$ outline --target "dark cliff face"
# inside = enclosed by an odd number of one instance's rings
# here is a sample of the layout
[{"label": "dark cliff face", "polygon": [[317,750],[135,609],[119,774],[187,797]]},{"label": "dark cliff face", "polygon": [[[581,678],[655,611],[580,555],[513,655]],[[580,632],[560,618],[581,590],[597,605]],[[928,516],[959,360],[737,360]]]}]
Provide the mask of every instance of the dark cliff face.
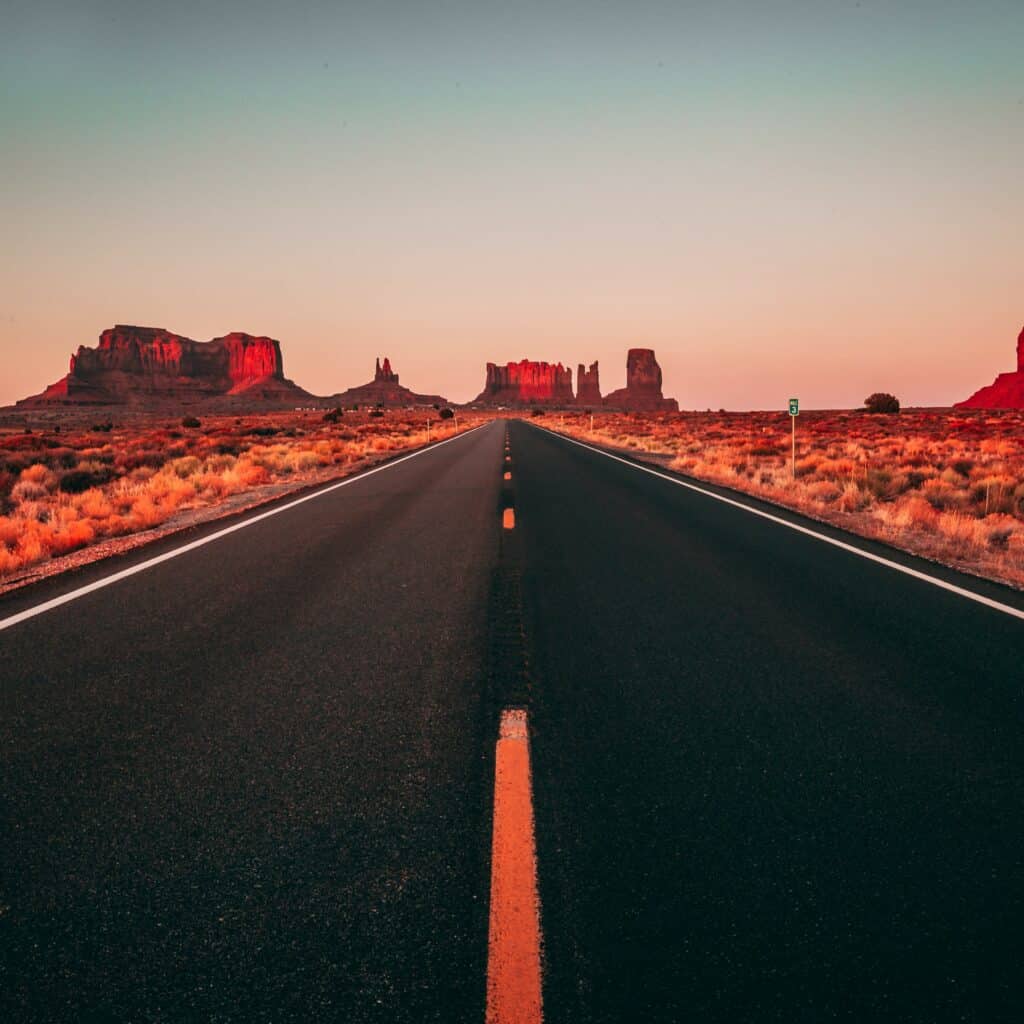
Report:
[{"label": "dark cliff face", "polygon": [[660,366],[656,361],[654,350],[636,348],[628,350],[627,361],[627,390],[638,395],[642,394],[662,397],[662,372]]},{"label": "dark cliff face", "polygon": [[477,397],[476,401],[491,404],[552,403],[573,403],[572,371],[560,363],[554,364],[524,359],[517,363],[510,362],[502,365],[487,363],[484,391]]},{"label": "dark cliff face", "polygon": [[589,369],[585,368],[584,364],[579,364],[577,371],[577,391],[576,402],[580,405],[600,406],[602,400],[599,381],[599,366],[597,360],[590,365]]},{"label": "dark cliff face", "polygon": [[625,388],[614,391],[603,400],[607,406],[626,410],[647,411],[678,411],[678,403],[673,399],[662,397],[662,373],[653,350],[636,348],[628,350],[627,361],[627,384]]}]

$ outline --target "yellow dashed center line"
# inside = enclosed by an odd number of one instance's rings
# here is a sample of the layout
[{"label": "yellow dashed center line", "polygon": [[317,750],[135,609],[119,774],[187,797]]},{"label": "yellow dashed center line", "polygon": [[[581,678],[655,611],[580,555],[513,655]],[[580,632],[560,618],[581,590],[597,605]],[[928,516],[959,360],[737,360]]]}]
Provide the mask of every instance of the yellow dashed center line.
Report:
[{"label": "yellow dashed center line", "polygon": [[539,1024],[543,1021],[540,952],[541,940],[527,711],[522,709],[507,709],[502,712],[496,750],[486,1018],[487,1024]]}]

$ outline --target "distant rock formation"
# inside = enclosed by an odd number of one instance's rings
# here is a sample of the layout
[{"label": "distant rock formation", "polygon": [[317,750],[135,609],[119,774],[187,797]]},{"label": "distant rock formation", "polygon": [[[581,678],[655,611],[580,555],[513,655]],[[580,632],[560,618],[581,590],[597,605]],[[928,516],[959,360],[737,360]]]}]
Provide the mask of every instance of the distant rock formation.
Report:
[{"label": "distant rock formation", "polygon": [[977,391],[967,399],[955,404],[956,408],[1007,409],[1017,409],[1024,408],[1024,328],[1017,339],[1017,371],[1000,374],[992,384]]},{"label": "distant rock formation", "polygon": [[446,405],[448,401],[443,396],[418,394],[399,384],[399,376],[392,369],[389,359],[385,356],[383,363],[377,358],[374,379],[366,384],[351,388],[344,392],[331,396],[331,401],[343,406],[378,407],[376,406],[393,407]]},{"label": "distant rock formation", "polygon": [[597,361],[591,363],[588,371],[582,363],[578,365],[577,374],[577,385],[576,404],[586,406],[600,406],[602,402],[599,381],[599,365]]},{"label": "distant rock formation", "polygon": [[392,371],[391,365],[389,360],[386,356],[382,365],[378,356],[376,363],[374,382],[379,383],[384,383],[399,384],[399,376]]},{"label": "distant rock formation", "polygon": [[489,405],[511,405],[538,404],[571,405],[574,400],[572,385],[572,370],[559,363],[553,364],[524,359],[517,363],[512,362],[502,365],[487,362],[485,388],[474,402]]},{"label": "distant rock formation", "polygon": [[599,364],[595,360],[588,369],[580,363],[577,370],[577,391],[574,397],[572,385],[572,370],[562,365],[528,360],[501,365],[487,362],[485,387],[472,404],[488,406],[512,406],[535,405],[605,407],[625,410],[648,411],[678,411],[677,401],[662,397],[662,374],[652,349],[630,349],[627,358],[627,386],[614,392],[602,399],[599,381]]},{"label": "distant rock formation", "polygon": [[32,407],[54,405],[150,403],[156,401],[235,396],[260,400],[290,401],[312,397],[284,377],[281,350],[278,340],[235,332],[208,342],[198,342],[160,328],[119,325],[102,333],[96,348],[81,346],[71,358],[69,373],[38,395],[20,401],[17,405]]},{"label": "distant rock formation", "polygon": [[678,404],[675,399],[664,399],[662,392],[662,373],[653,349],[634,348],[628,351],[627,362],[627,384],[625,388],[614,391],[605,397],[604,406],[611,408],[640,411],[678,411]]}]

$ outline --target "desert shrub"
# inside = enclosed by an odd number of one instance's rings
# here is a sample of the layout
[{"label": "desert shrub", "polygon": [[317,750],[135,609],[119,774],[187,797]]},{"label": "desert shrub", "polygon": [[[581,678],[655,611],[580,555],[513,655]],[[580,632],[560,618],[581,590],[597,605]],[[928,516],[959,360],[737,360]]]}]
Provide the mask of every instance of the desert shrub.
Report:
[{"label": "desert shrub", "polygon": [[901,501],[890,516],[890,520],[898,527],[913,529],[933,529],[938,521],[939,514],[927,500],[919,495],[913,495]]},{"label": "desert shrub", "polygon": [[827,505],[836,501],[842,493],[842,489],[832,481],[820,480],[807,484],[805,491],[806,495],[814,502]]},{"label": "desert shrub", "polygon": [[30,480],[24,480],[17,483],[11,490],[11,499],[16,503],[40,501],[45,499],[49,496],[50,492],[45,486]]},{"label": "desert shrub", "polygon": [[843,486],[843,492],[835,502],[841,512],[859,512],[870,504],[871,498],[864,489],[851,480]]},{"label": "desert shrub", "polygon": [[210,456],[206,461],[205,468],[208,473],[222,473],[235,465],[236,459],[234,455],[227,453],[218,452]]},{"label": "desert shrub", "polygon": [[41,484],[48,490],[52,490],[56,483],[56,476],[44,463],[34,463],[22,471],[20,475],[20,481]]},{"label": "desert shrub", "polygon": [[110,420],[105,422],[97,423],[92,425],[91,430],[95,432],[105,432],[110,433],[113,429],[113,424]]},{"label": "desert shrub", "polygon": [[201,421],[194,416],[188,415],[181,419],[181,426],[188,429],[196,429],[201,427]]},{"label": "desert shrub", "polygon": [[280,433],[280,429],[275,427],[267,426],[258,426],[250,429],[249,433],[256,436],[265,437],[269,437],[274,436]]},{"label": "desert shrub", "polygon": [[101,486],[109,481],[110,475],[107,470],[77,469],[64,473],[59,480],[59,490],[66,494],[80,494],[92,488]]},{"label": "desert shrub", "polygon": [[873,393],[864,400],[865,410],[869,413],[898,413],[900,410],[900,403],[896,397],[887,393]]},{"label": "desert shrub", "polygon": [[982,522],[985,533],[985,539],[989,547],[1001,550],[1005,550],[1011,537],[1017,532],[1021,525],[1019,521],[1009,515],[999,513],[986,516]]},{"label": "desert shrub", "polygon": [[61,528],[53,531],[49,538],[49,553],[53,556],[58,556],[78,549],[92,542],[95,538],[95,530],[89,522],[82,520],[76,520],[68,523]]},{"label": "desert shrub", "polygon": [[369,411],[369,416],[377,418],[383,417],[385,415],[384,410],[379,408],[376,408]]},{"label": "desert shrub", "polygon": [[450,408],[446,407],[439,410],[439,418],[443,420],[452,419],[456,413]]},{"label": "desert shrub", "polygon": [[187,479],[193,476],[200,471],[202,465],[199,459],[194,456],[186,456],[174,460],[166,465],[165,470],[174,474],[180,479]]},{"label": "desert shrub", "polygon": [[129,453],[123,456],[120,463],[122,471],[127,473],[142,468],[160,469],[167,460],[167,456],[161,452],[148,452],[144,451]]},{"label": "desert shrub", "polygon": [[342,419],[344,412],[342,408],[339,406],[327,411],[322,417],[323,421],[330,423],[337,423]]},{"label": "desert shrub", "polygon": [[314,452],[307,451],[294,453],[289,456],[289,461],[296,471],[303,472],[312,470],[317,468],[322,464],[320,456]]}]

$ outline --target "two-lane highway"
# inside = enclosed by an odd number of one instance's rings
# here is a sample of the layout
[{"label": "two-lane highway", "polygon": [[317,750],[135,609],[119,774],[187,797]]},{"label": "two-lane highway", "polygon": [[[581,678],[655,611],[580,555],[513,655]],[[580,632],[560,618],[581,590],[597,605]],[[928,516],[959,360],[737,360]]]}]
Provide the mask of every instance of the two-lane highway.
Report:
[{"label": "two-lane highway", "polygon": [[[1023,904],[1024,780],[1020,739],[1024,622],[519,421],[491,424],[0,630],[0,1014],[18,1021],[483,1021],[488,1003],[489,901],[521,914],[536,860],[545,1021],[1006,1021],[1019,1019],[1021,958],[1014,935]],[[150,556],[145,553],[0,600],[0,622]],[[1021,608],[1018,597],[938,571],[943,579]],[[505,800],[494,843],[507,860],[492,866],[492,800]],[[537,950],[523,931],[502,948]],[[490,976],[525,977],[516,963]]]}]

